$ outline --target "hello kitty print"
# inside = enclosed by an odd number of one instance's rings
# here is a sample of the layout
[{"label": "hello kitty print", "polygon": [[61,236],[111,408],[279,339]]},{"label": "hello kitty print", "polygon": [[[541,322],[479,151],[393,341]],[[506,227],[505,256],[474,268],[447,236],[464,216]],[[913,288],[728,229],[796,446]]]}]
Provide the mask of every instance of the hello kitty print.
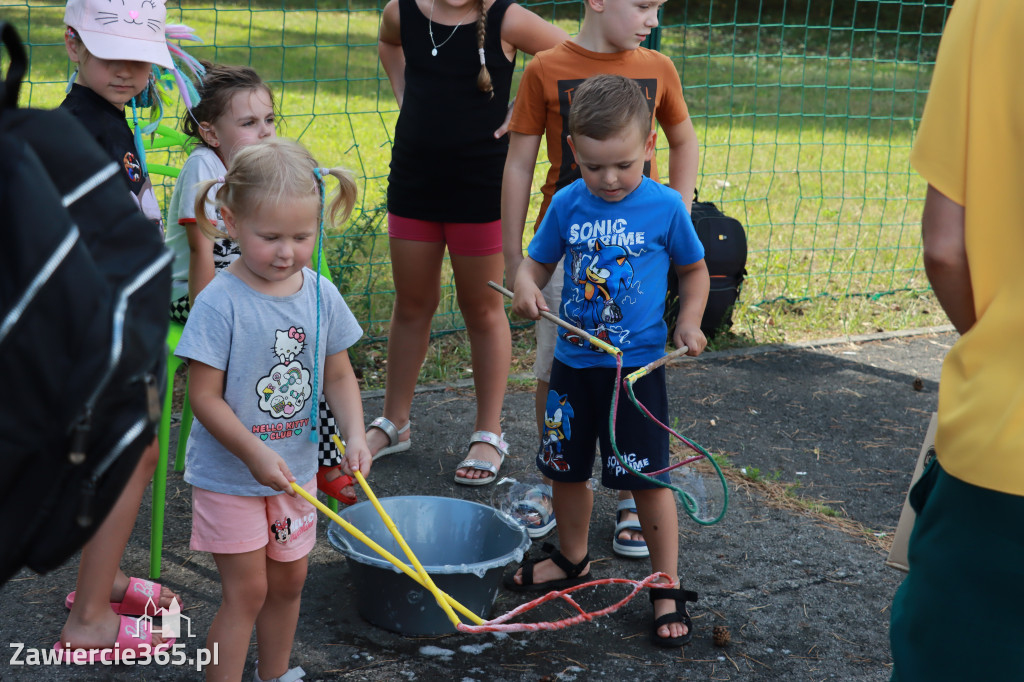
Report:
[{"label": "hello kitty print", "polygon": [[256,388],[259,409],[277,419],[290,420],[302,411],[304,404],[312,395],[311,375],[298,358],[307,347],[305,331],[300,327],[293,326],[284,330],[275,330],[275,340],[273,351],[276,362],[257,383]]}]

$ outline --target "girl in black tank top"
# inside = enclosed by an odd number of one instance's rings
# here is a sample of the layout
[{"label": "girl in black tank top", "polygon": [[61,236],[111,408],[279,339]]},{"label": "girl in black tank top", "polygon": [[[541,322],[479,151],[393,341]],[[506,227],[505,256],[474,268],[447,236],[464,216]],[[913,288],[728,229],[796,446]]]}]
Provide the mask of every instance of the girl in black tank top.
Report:
[{"label": "girl in black tank top", "polygon": [[432,318],[439,302],[441,269],[446,245],[449,250],[459,303],[470,339],[477,404],[475,423],[465,431],[471,434],[467,459],[456,465],[455,482],[472,485],[494,482],[507,447],[501,437],[500,416],[511,357],[511,340],[502,297],[485,285],[488,280],[501,281],[503,272],[500,220],[502,176],[508,144],[507,136],[494,134],[505,126],[516,51],[532,54],[565,41],[566,33],[509,0],[390,0],[383,11],[378,45],[379,55],[399,105],[387,191],[391,253],[396,294],[388,345],[388,367],[384,415],[372,423],[367,436],[371,452],[378,456],[409,449],[411,441],[408,427],[415,384],[428,347]]}]

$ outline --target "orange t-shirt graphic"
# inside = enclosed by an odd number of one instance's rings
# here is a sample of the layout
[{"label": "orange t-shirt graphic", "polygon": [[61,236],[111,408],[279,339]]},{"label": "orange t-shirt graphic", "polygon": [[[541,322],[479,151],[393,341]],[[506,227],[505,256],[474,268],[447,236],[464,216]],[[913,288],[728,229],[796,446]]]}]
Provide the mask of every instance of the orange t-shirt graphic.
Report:
[{"label": "orange t-shirt graphic", "polygon": [[[568,40],[552,49],[540,52],[527,65],[518,89],[513,114],[509,128],[513,132],[529,135],[545,135],[548,159],[551,165],[542,188],[543,199],[537,221],[538,226],[554,193],[581,176],[567,142],[569,109],[574,91],[584,79],[601,74],[615,74],[637,80],[647,97],[653,119],[663,126],[677,125],[689,116],[677,70],[669,58],[655,51],[644,48],[614,53],[591,52]],[[653,164],[646,164],[644,173],[657,181],[657,171]]]}]

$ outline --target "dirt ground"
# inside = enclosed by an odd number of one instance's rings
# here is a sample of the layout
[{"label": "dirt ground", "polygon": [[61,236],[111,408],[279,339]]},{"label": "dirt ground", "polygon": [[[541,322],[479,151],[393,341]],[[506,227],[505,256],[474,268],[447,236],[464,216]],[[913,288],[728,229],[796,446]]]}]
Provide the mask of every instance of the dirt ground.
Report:
[{"label": "dirt ground", "polygon": [[[670,414],[683,433],[768,485],[794,483],[801,503],[778,506],[763,487],[733,476],[728,516],[716,526],[702,527],[682,517],[679,565],[684,585],[702,596],[691,608],[696,630],[693,642],[682,649],[658,650],[647,642],[652,612],[644,594],[611,616],[563,630],[526,634],[405,637],[368,625],[356,612],[347,560],[329,545],[323,518],[305,589],[292,664],[304,667],[308,680],[737,680],[887,680],[889,675],[888,608],[903,574],[884,566],[879,536],[893,532],[929,416],[935,408],[940,364],[956,335],[947,330],[929,330],[913,335],[712,353],[669,369]],[[454,465],[463,455],[472,424],[474,397],[470,385],[420,391],[413,406],[413,449],[378,461],[370,481],[377,495],[440,495],[491,503],[491,487],[469,488],[452,483]],[[16,642],[45,649],[57,639],[65,616],[63,597],[75,585],[75,561],[43,577],[24,571],[0,590],[0,639],[11,646],[0,667],[0,680],[194,680],[200,675],[187,667],[34,667],[11,664]],[[183,639],[190,656],[201,647],[219,601],[219,580],[210,556],[189,551],[190,493],[179,472],[169,475],[162,580],[182,595],[195,637]],[[595,576],[642,578],[650,572],[647,562],[618,558],[611,549],[615,496],[602,488],[597,494],[589,543]],[[518,380],[505,401],[504,427],[512,452],[501,474],[516,476],[532,472],[535,446],[532,393]],[[149,501],[145,502],[123,564],[130,574],[144,576],[148,566]],[[626,594],[620,586],[585,590],[579,601],[589,610],[610,604]],[[529,613],[529,620],[556,620],[573,614],[565,604],[550,604]],[[502,589],[492,615],[504,613],[526,600]],[[363,402],[368,420],[381,412],[382,395],[368,392]],[[728,626],[732,640],[725,648],[713,645],[712,628]],[[818,504],[840,511],[839,522],[804,510]],[[244,677],[250,680],[254,649]]]}]

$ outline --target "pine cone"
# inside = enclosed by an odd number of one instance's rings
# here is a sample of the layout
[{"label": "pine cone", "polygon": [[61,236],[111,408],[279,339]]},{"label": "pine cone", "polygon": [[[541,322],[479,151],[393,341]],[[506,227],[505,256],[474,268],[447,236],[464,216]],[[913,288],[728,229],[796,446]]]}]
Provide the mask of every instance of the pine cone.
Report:
[{"label": "pine cone", "polygon": [[730,643],[731,635],[729,628],[723,625],[716,625],[713,629],[713,642],[716,647],[725,647]]}]

